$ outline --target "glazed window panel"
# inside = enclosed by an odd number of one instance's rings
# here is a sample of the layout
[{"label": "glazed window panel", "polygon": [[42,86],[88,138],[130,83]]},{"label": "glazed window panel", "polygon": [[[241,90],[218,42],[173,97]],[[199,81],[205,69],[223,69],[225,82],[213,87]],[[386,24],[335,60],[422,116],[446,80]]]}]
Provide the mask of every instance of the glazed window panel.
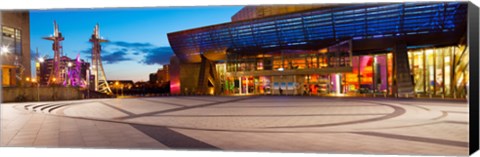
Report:
[{"label": "glazed window panel", "polygon": [[9,53],[16,52],[15,37],[15,29],[10,27],[4,26],[2,28],[2,41],[1,46],[4,46],[8,48],[8,51]]},{"label": "glazed window panel", "polygon": [[452,53],[454,48],[453,47],[449,47],[445,49],[444,54],[444,75],[445,73],[444,80],[444,89],[445,93],[443,93],[447,96],[449,96],[452,94],[451,90],[452,82],[451,78],[452,78],[452,57]]},{"label": "glazed window panel", "polygon": [[434,77],[435,77],[434,70],[435,72],[434,57],[434,50],[432,49],[427,49],[425,50],[426,62],[426,78],[425,82],[428,95],[429,94],[433,94],[435,86]]},{"label": "glazed window panel", "polygon": [[256,61],[256,70],[264,70],[264,63],[263,59],[260,59]]},{"label": "glazed window panel", "polygon": [[282,60],[281,56],[275,56],[273,62],[273,70],[277,70],[282,67]]},{"label": "glazed window panel", "polygon": [[357,92],[359,88],[359,68],[360,58],[359,56],[356,56],[352,57],[352,64],[353,64],[352,68],[353,68],[351,73],[347,73],[345,74],[346,86],[347,92]]},{"label": "glazed window panel", "polygon": [[387,92],[387,78],[388,74],[387,59],[387,55],[377,55],[376,58],[375,63],[376,61],[375,73],[377,86],[376,87],[379,93],[380,92]]},{"label": "glazed window panel", "polygon": [[297,58],[292,59],[292,69],[305,69],[305,63],[306,65],[305,60],[305,59],[299,57],[295,57]]},{"label": "glazed window panel", "polygon": [[425,91],[425,76],[424,71],[425,73],[424,60],[424,51],[422,50],[416,50],[412,52],[411,51],[412,60],[409,61],[412,63],[412,67],[411,69],[413,73],[414,79],[413,77],[415,87],[414,88],[415,92],[418,93],[424,93]]},{"label": "glazed window panel", "polygon": [[373,90],[373,85],[372,87],[373,81],[373,57],[371,56],[360,56],[360,62],[359,66],[360,66],[359,70],[360,72],[359,76],[360,82],[360,86],[361,90],[366,90],[370,91]]},{"label": "glazed window panel", "polygon": [[17,29],[15,29],[15,53],[19,55],[22,55],[22,48],[21,35],[21,31]]},{"label": "glazed window panel", "polygon": [[320,54],[319,57],[319,66],[320,68],[324,68],[328,67],[327,56],[324,54]]},{"label": "glazed window panel", "polygon": [[8,49],[10,53],[14,53],[21,56],[22,54],[22,49],[21,34],[21,30],[6,26],[2,26],[2,37],[1,35],[2,41],[2,46],[6,46]]},{"label": "glazed window panel", "polygon": [[388,53],[387,56],[387,65],[388,81],[388,89],[387,89],[389,93],[391,93],[393,85],[393,57],[392,53]]},{"label": "glazed window panel", "polygon": [[445,48],[437,48],[433,51],[435,51],[435,73],[434,71],[435,77],[434,76],[435,82],[435,93],[436,95],[440,95],[444,94],[444,78],[443,78],[445,74],[444,73],[443,64],[444,66],[444,52]]},{"label": "glazed window panel", "polygon": [[453,67],[455,71],[455,93],[456,95],[461,97],[466,96],[467,92],[466,88],[468,80],[468,70],[469,54],[468,49],[465,45],[461,45],[455,48],[455,56],[456,60],[455,61],[455,67]]}]

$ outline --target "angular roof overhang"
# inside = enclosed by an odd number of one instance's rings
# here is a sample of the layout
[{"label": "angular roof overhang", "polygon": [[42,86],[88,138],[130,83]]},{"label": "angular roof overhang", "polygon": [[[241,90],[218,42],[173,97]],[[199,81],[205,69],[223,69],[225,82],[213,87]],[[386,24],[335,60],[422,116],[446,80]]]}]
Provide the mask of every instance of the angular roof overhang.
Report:
[{"label": "angular roof overhang", "polygon": [[353,51],[367,51],[391,48],[393,44],[399,41],[405,42],[410,46],[455,44],[466,31],[467,2],[432,2],[420,3],[408,3],[358,4],[326,9],[321,9],[250,20],[226,23],[193,29],[170,33],[168,35],[169,42],[175,54],[182,62],[200,62],[200,53],[212,60],[224,60],[226,52],[243,53],[279,51],[285,49],[298,49],[313,50],[325,47],[347,39],[353,39]]}]

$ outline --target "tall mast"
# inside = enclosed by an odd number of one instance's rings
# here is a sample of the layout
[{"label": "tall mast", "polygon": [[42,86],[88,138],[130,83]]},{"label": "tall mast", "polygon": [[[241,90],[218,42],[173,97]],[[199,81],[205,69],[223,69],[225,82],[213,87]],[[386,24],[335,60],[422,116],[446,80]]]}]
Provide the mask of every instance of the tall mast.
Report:
[{"label": "tall mast", "polygon": [[89,40],[92,44],[92,75],[94,75],[94,89],[99,92],[104,93],[111,95],[113,93],[112,92],[107,81],[105,73],[103,67],[101,59],[101,47],[100,43],[104,42],[108,42],[108,40],[105,40],[100,37],[99,32],[99,27],[98,22],[95,27],[92,35],[90,40]]},{"label": "tall mast", "polygon": [[48,81],[48,83],[49,85],[58,84],[64,81],[60,80],[64,77],[61,76],[60,68],[61,60],[61,48],[62,50],[61,41],[65,40],[64,39],[64,38],[59,30],[59,28],[55,20],[54,22],[54,30],[53,35],[52,35],[49,37],[45,37],[42,39],[54,41],[53,42],[52,49],[54,52],[54,57],[52,65],[53,65],[51,72],[50,70],[50,75]]}]

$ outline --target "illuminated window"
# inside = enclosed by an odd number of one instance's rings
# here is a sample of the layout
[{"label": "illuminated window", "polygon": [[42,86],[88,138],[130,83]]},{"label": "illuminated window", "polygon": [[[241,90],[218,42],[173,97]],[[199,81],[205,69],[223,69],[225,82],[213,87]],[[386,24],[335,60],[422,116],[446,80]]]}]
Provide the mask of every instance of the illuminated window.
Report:
[{"label": "illuminated window", "polygon": [[410,62],[414,80],[414,89],[417,94],[423,94],[435,96],[462,97],[466,95],[466,86],[468,82],[466,78],[468,75],[468,70],[464,70],[468,67],[468,57],[468,51],[465,51],[467,47],[460,45],[462,46],[455,46],[431,48],[413,50],[409,51],[409,62]]},{"label": "illuminated window", "polygon": [[11,76],[11,69],[9,68],[2,68],[2,85],[5,86],[10,86],[11,84],[11,80],[10,82]]},{"label": "illuminated window", "polygon": [[425,85],[424,81],[425,77],[424,72],[425,71],[424,64],[424,51],[422,50],[417,50],[410,53],[412,57],[410,61],[409,61],[412,65],[411,70],[413,74],[414,78],[413,79],[415,85],[414,90],[415,88],[415,92],[420,93],[425,92]]},{"label": "illuminated window", "polygon": [[11,28],[13,27],[2,26],[2,45],[0,46],[5,46],[8,48],[9,52],[14,53],[18,55],[22,55],[22,47],[21,36],[21,32],[19,29]]},{"label": "illuminated window", "polygon": [[428,94],[433,94],[434,92],[435,84],[434,79],[435,75],[434,62],[435,57],[434,50],[432,49],[426,49],[425,53],[426,59],[425,58],[426,64],[426,76],[425,83]]}]

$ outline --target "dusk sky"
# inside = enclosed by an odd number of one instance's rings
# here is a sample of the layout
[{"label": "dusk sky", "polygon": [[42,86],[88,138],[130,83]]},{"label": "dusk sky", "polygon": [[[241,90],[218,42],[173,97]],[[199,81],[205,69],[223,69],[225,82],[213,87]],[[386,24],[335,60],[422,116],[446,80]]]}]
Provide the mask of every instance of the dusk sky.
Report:
[{"label": "dusk sky", "polygon": [[[55,19],[65,39],[62,43],[64,52],[69,58],[75,58],[79,53],[81,58],[90,62],[91,49],[92,45],[88,41],[93,31],[95,24],[99,22],[100,28],[100,35],[111,42],[103,44],[102,58],[105,71],[108,80],[123,79],[121,80],[147,81],[149,73],[155,72],[164,64],[168,64],[170,58],[173,54],[168,42],[166,33],[221,23],[230,21],[231,16],[241,9],[241,6],[213,6],[211,7],[170,7],[123,9],[73,9],[51,10],[33,10],[30,12],[31,46],[33,53],[37,47],[41,56],[48,55],[50,59],[53,56],[52,41],[41,39],[53,34],[53,22]],[[34,73],[34,64],[32,61],[32,73]]]}]

